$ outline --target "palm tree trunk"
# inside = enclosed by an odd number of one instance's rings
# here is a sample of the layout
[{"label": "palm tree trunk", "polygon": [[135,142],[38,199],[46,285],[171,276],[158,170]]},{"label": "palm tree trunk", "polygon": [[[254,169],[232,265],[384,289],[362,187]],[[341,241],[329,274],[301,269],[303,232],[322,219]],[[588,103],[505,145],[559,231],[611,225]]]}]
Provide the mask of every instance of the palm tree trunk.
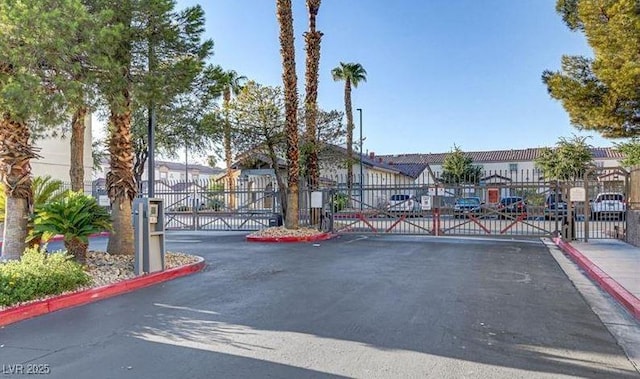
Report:
[{"label": "palm tree trunk", "polygon": [[88,246],[88,244],[84,242],[77,238],[72,238],[68,240],[66,238],[64,241],[64,245],[67,252],[73,256],[76,262],[83,264],[86,262]]},{"label": "palm tree trunk", "polygon": [[[234,189],[234,181],[232,175],[232,161],[231,138],[231,126],[228,119],[228,111],[231,98],[231,89],[226,85],[223,94],[223,106],[225,118],[223,122],[223,139],[227,179],[227,191],[232,192]],[[229,196],[229,202],[228,206],[231,210],[235,208],[235,196]]]},{"label": "palm tree trunk", "polygon": [[347,120],[347,138],[346,142],[347,158],[347,186],[349,199],[348,203],[350,207],[351,201],[351,194],[353,183],[353,161],[352,157],[353,153],[353,129],[354,129],[352,108],[351,95],[351,82],[348,77],[345,81],[345,90],[344,94],[345,108]]},{"label": "palm tree trunk", "polygon": [[27,226],[29,215],[32,205],[33,198],[30,159],[35,158],[36,155],[30,141],[30,131],[25,123],[12,120],[10,114],[4,114],[0,122],[0,175],[4,184],[6,197],[4,230],[2,250],[2,257],[8,259],[19,259],[26,246]]},{"label": "palm tree trunk", "polygon": [[[133,171],[134,155],[130,125],[131,117],[130,104],[127,100],[124,111],[120,113],[112,113],[109,120],[111,132],[109,141],[110,163],[110,171],[107,175],[107,188],[112,204],[113,231],[110,236],[108,243],[107,250],[110,254],[133,255],[134,251],[132,215],[132,201],[136,194],[136,189]],[[129,98],[129,92],[125,90],[125,99]]]},{"label": "palm tree trunk", "polygon": [[87,108],[84,106],[80,106],[73,115],[72,120],[72,131],[70,141],[70,169],[71,189],[74,191],[84,191],[84,147],[85,125],[85,120],[87,113]]},{"label": "palm tree trunk", "polygon": [[[316,135],[317,125],[317,96],[318,86],[320,50],[321,38],[323,34],[315,29],[317,15],[321,0],[307,0],[307,6],[309,10],[309,32],[305,33],[306,51],[306,77],[305,120],[306,127],[305,134],[306,144],[308,148],[307,171],[309,183],[309,189],[313,191],[317,190],[319,183],[318,152],[318,143]],[[310,216],[312,225],[319,224],[320,214],[317,209],[312,209]]]},{"label": "palm tree trunk", "polygon": [[279,37],[280,41],[283,66],[283,77],[285,97],[285,129],[287,136],[287,165],[288,169],[287,202],[287,208],[285,220],[285,227],[289,229],[298,229],[299,225],[299,186],[299,155],[297,121],[297,77],[295,69],[295,57],[293,23],[291,0],[277,0],[277,14],[280,27],[280,33]]},{"label": "palm tree trunk", "polygon": [[316,135],[317,123],[317,97],[319,70],[320,48],[322,33],[315,30],[316,18],[321,0],[307,0],[307,6],[309,10],[309,32],[305,33],[306,51],[306,80],[305,117],[306,131],[305,135],[306,143],[309,148],[308,164],[307,171],[311,190],[317,189],[319,179],[318,160],[318,143]]}]

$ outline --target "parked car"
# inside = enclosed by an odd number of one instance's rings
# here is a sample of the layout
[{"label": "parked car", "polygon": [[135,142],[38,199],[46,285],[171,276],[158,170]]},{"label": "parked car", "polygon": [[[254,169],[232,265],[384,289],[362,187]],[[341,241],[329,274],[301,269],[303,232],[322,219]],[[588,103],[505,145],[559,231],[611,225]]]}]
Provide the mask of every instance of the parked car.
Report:
[{"label": "parked car", "polygon": [[509,196],[501,199],[497,207],[497,211],[501,213],[501,218],[506,218],[507,214],[519,215],[526,214],[527,210],[526,204],[525,200],[521,197],[515,196]]},{"label": "parked car", "polygon": [[621,193],[607,192],[598,194],[597,196],[591,204],[591,220],[599,220],[606,217],[612,217],[614,216],[621,220],[624,219],[626,212],[626,205],[625,196]]},{"label": "parked car", "polygon": [[567,204],[564,200],[561,193],[550,193],[546,198],[544,206],[544,215],[546,221],[553,218],[558,218],[563,217],[567,215]]},{"label": "parked car", "polygon": [[479,216],[482,212],[481,203],[480,198],[476,197],[457,198],[453,208],[454,218],[464,217],[468,217],[470,215]]},{"label": "parked car", "polygon": [[420,212],[420,203],[412,196],[408,194],[394,194],[391,195],[387,204],[386,208],[388,212]]}]

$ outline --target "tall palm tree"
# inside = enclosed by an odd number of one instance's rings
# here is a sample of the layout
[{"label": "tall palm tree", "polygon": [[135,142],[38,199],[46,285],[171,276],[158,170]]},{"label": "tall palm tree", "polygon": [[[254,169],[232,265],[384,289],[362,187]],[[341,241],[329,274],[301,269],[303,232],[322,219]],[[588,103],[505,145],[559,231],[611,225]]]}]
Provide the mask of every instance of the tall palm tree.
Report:
[{"label": "tall palm tree", "polygon": [[288,175],[287,198],[285,209],[285,227],[289,229],[298,229],[299,225],[298,205],[299,189],[299,156],[297,118],[298,97],[297,92],[297,77],[295,69],[295,56],[293,22],[291,0],[276,0],[277,16],[280,29],[279,37],[283,67],[283,75],[285,102],[285,129],[287,136],[287,159]]},{"label": "tall palm tree", "polygon": [[[222,87],[223,107],[225,118],[223,125],[223,139],[225,160],[227,173],[228,189],[229,190],[233,189],[232,168],[231,170],[232,160],[231,137],[231,126],[227,116],[232,95],[238,95],[242,89],[247,79],[245,76],[238,75],[237,71],[229,70],[221,73],[219,81],[219,85]],[[229,207],[234,209],[234,197],[231,195]]]},{"label": "tall palm tree", "polygon": [[0,162],[0,177],[3,183],[6,197],[5,211],[4,242],[2,246],[2,257],[8,259],[19,259],[26,246],[28,215],[33,203],[33,196],[30,160],[37,157],[30,139],[31,135],[30,130],[26,123],[13,119],[9,113],[4,113],[0,118]]},{"label": "tall palm tree", "polygon": [[345,81],[344,95],[345,109],[347,120],[347,139],[346,143],[347,153],[347,187],[350,194],[351,192],[353,181],[353,164],[352,160],[353,148],[353,129],[354,129],[352,108],[351,95],[352,85],[355,89],[360,82],[366,82],[366,77],[367,73],[360,63],[348,63],[340,62],[339,66],[335,68],[331,71],[334,81]]},{"label": "tall palm tree", "polygon": [[307,155],[307,173],[310,186],[312,190],[316,189],[319,181],[318,158],[318,149],[316,137],[317,121],[317,98],[321,37],[324,34],[316,30],[316,18],[322,0],[307,0],[306,3],[309,14],[309,31],[305,33],[306,51],[306,69],[305,88],[306,92],[305,103],[305,142]]}]

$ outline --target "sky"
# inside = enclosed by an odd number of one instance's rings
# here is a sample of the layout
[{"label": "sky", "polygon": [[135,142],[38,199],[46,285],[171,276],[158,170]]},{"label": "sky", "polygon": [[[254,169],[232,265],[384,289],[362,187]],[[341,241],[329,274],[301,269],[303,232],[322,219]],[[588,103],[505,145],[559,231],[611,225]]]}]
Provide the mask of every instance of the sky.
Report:
[{"label": "sky", "polygon": [[[322,38],[318,103],[321,109],[344,110],[343,82],[333,82],[330,71],[341,62],[358,62],[367,70],[367,82],[361,84],[352,92],[353,108],[363,108],[364,150],[380,154],[449,152],[455,144],[465,151],[514,149],[555,145],[559,137],[570,137],[574,134],[594,136],[588,142],[595,146],[612,146],[612,141],[599,138],[595,132],[581,133],[570,125],[569,118],[560,103],[550,98],[540,76],[545,69],[558,70],[562,55],[593,55],[582,34],[569,31],[555,11],[555,0],[398,0],[393,2],[382,0],[323,0],[318,15],[316,28],[325,34]],[[274,0],[178,0],[178,9],[200,3],[206,14],[206,37],[213,39],[215,46],[211,61],[265,85],[282,85],[278,30]],[[293,6],[298,92],[304,96],[304,32],[307,28],[307,12],[304,0],[292,0]],[[358,113],[354,111],[354,139],[358,140]]]}]

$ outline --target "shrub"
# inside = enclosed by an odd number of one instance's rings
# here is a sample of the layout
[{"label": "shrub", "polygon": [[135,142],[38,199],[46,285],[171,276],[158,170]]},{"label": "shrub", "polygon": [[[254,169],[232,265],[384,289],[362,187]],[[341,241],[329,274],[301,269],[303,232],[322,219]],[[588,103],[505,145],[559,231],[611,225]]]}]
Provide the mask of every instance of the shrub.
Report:
[{"label": "shrub", "polygon": [[46,241],[53,236],[59,234],[63,235],[65,248],[78,262],[84,262],[86,258],[86,253],[88,246],[88,237],[92,234],[111,229],[111,223],[110,216],[107,210],[99,205],[95,199],[79,191],[77,192],[68,192],[61,200],[45,204],[35,216],[33,234],[41,236],[42,240]]},{"label": "shrub", "polygon": [[[49,175],[42,177],[35,177],[32,182],[32,185],[34,197],[33,199],[34,213],[37,213],[42,206],[48,202],[57,201],[64,197],[67,192],[63,190],[64,185],[62,181],[56,179],[52,179]],[[6,195],[4,185],[0,184],[0,222],[4,222],[6,202]]]},{"label": "shrub", "polygon": [[210,199],[208,203],[208,208],[213,210],[215,211],[219,211],[224,208],[224,201],[220,199]]},{"label": "shrub", "polygon": [[18,303],[32,300],[49,295],[54,295],[73,290],[90,283],[91,279],[78,263],[71,261],[71,256],[63,252],[56,252],[48,255],[44,246],[39,251],[38,247],[26,249],[20,260],[0,263],[0,306],[8,306]]},{"label": "shrub", "polygon": [[346,208],[349,198],[350,197],[346,194],[342,193],[335,193],[333,197],[333,210],[334,212],[338,212]]}]

